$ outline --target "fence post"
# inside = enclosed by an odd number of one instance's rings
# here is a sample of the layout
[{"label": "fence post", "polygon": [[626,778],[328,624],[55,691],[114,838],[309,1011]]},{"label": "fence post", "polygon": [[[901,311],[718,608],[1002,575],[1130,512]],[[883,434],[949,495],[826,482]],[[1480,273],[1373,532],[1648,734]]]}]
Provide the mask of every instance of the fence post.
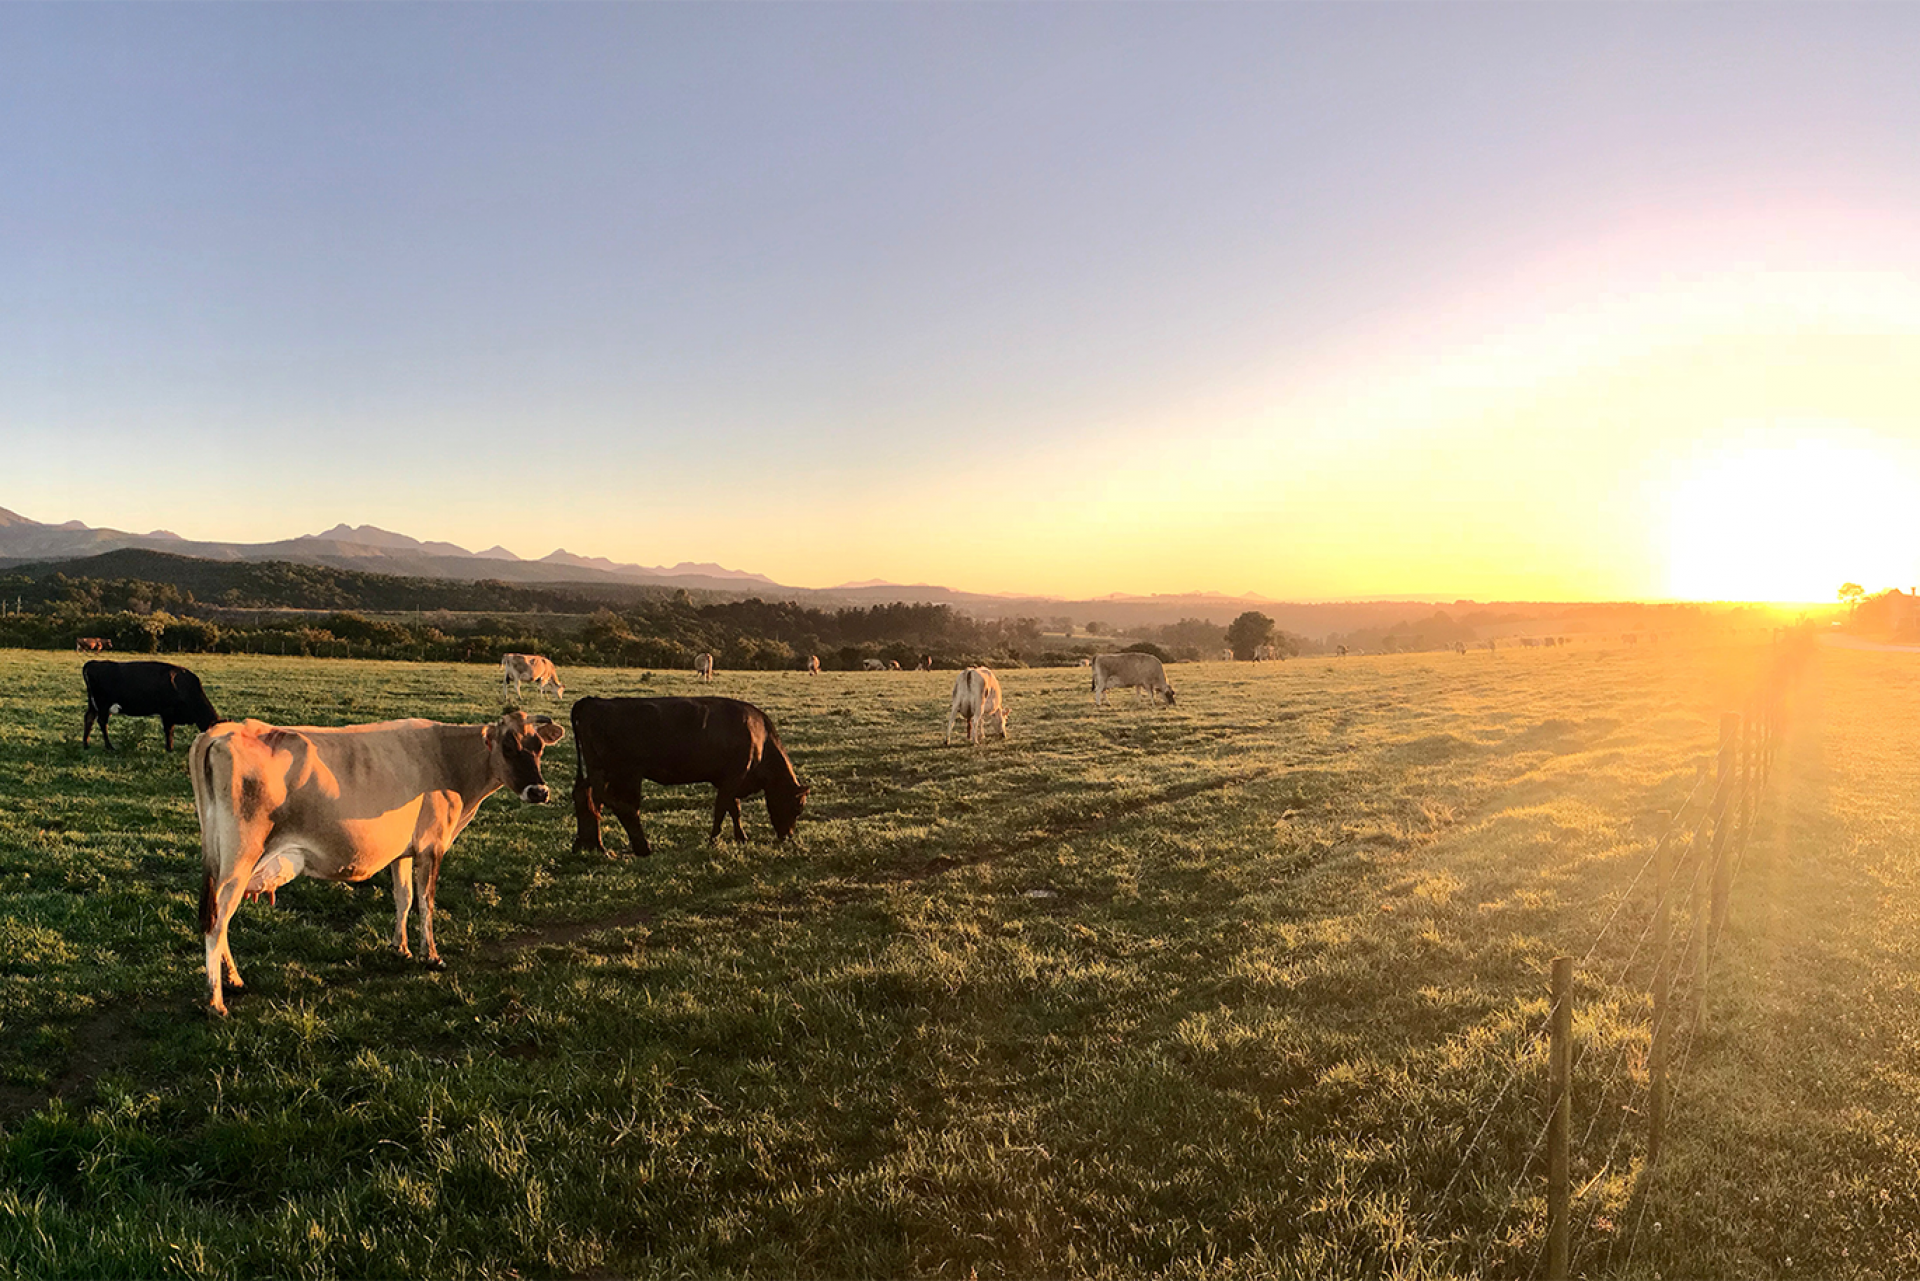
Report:
[{"label": "fence post", "polygon": [[1731,870],[1726,848],[1736,765],[1736,750],[1742,719],[1739,712],[1723,713],[1720,722],[1720,742],[1713,810],[1711,930],[1708,943],[1718,937],[1724,925],[1730,888]]},{"label": "fence post", "polygon": [[1552,1003],[1550,1049],[1550,1118],[1548,1148],[1548,1259],[1546,1273],[1548,1281],[1565,1281],[1569,1274],[1570,1209],[1571,1193],[1570,1180],[1572,976],[1572,957],[1560,956],[1552,960]]},{"label": "fence post", "polygon": [[1658,903],[1655,924],[1655,950],[1656,964],[1653,992],[1653,1023],[1649,1062],[1650,1095],[1647,1162],[1650,1167],[1658,1160],[1663,1138],[1668,1097],[1667,1074],[1671,1024],[1670,1002],[1672,974],[1670,953],[1671,933],[1671,894],[1673,886],[1673,856],[1668,837],[1663,835],[1656,851],[1658,890]]}]

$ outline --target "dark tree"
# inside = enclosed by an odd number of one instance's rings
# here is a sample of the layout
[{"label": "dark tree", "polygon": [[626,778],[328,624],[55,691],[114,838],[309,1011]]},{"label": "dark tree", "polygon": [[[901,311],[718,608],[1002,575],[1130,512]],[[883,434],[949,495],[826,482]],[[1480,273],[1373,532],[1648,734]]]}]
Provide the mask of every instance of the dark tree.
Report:
[{"label": "dark tree", "polygon": [[1271,618],[1257,611],[1247,611],[1236,618],[1226,629],[1226,640],[1233,650],[1236,659],[1246,661],[1251,659],[1258,647],[1269,642],[1274,634],[1275,622]]}]

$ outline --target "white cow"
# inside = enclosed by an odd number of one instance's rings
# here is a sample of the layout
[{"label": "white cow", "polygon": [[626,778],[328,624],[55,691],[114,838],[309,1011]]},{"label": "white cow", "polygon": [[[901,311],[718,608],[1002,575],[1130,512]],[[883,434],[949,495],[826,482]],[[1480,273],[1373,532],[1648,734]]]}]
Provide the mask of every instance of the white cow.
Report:
[{"label": "white cow", "polygon": [[703,682],[711,682],[714,663],[712,653],[703,653],[696,656],[694,663],[694,671]]},{"label": "white cow", "polygon": [[540,690],[556,698],[564,696],[564,687],[559,680],[554,664],[544,656],[527,654],[509,653],[502,657],[503,683],[503,697],[519,698],[522,681],[534,683]]},{"label": "white cow", "polygon": [[866,658],[862,660],[864,670],[873,671],[881,671],[886,670],[887,666],[885,661],[878,658]]},{"label": "white cow", "polygon": [[1169,706],[1175,703],[1174,690],[1166,680],[1162,661],[1150,654],[1133,652],[1099,654],[1092,661],[1092,688],[1097,705],[1103,705],[1105,692],[1113,687],[1134,688],[1143,694],[1161,697]]},{"label": "white cow", "polygon": [[988,718],[997,718],[1003,740],[1008,736],[1006,727],[1009,714],[1004,703],[1000,686],[994,673],[985,667],[968,667],[959,673],[955,682],[945,741],[950,745],[955,719],[963,720],[966,741],[985,744]]}]

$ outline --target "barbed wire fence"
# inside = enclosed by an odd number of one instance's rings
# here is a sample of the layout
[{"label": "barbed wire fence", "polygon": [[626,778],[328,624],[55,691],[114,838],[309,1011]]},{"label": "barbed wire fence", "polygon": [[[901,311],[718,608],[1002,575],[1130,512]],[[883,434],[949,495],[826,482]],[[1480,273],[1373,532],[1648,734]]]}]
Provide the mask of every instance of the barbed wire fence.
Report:
[{"label": "barbed wire fence", "polygon": [[[1788,696],[1813,646],[1810,635],[1776,634],[1771,660],[1738,709],[1721,715],[1717,755],[1699,766],[1693,786],[1640,861],[1604,923],[1581,954],[1554,957],[1547,1006],[1511,1047],[1512,1064],[1466,1141],[1436,1204],[1458,1208],[1453,1194],[1469,1185],[1492,1208],[1464,1270],[1474,1276],[1500,1271],[1561,1281],[1583,1262],[1610,1271],[1618,1261],[1632,1273],[1646,1243],[1662,1152],[1685,1081],[1705,1039],[1708,992],[1737,877],[1770,781],[1786,720]],[[1648,1011],[1645,1037],[1620,1037],[1609,1053],[1577,1060],[1573,1034],[1577,988],[1616,1006],[1637,972],[1646,973],[1646,1002],[1628,1013]],[[1610,1179],[1631,1178],[1633,1221],[1575,1240],[1575,1224],[1595,1222]],[[1515,1134],[1527,1136],[1526,1150],[1515,1152],[1504,1188],[1468,1178],[1470,1169],[1486,1163],[1488,1143],[1511,1143]],[[1591,1115],[1577,1136],[1572,1123],[1576,1061]],[[1535,1106],[1544,1074],[1546,1110],[1529,1122],[1524,1114]],[[1591,968],[1608,944],[1615,957],[1597,974]],[[1641,886],[1651,882],[1652,912],[1628,911],[1647,900]],[[1545,1195],[1544,1241],[1540,1239],[1540,1202]],[[1575,1188],[1576,1153],[1584,1179]]]}]

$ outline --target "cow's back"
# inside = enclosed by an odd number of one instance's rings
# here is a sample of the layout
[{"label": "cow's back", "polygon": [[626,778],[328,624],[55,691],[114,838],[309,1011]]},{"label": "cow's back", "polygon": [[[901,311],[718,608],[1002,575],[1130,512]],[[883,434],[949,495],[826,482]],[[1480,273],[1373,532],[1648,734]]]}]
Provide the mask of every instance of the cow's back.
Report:
[{"label": "cow's back", "polygon": [[589,697],[576,701],[571,712],[577,756],[588,777],[638,776],[660,784],[713,783],[759,766],[769,746],[780,751],[771,723],[757,707],[736,699],[676,697],[640,698]]}]

